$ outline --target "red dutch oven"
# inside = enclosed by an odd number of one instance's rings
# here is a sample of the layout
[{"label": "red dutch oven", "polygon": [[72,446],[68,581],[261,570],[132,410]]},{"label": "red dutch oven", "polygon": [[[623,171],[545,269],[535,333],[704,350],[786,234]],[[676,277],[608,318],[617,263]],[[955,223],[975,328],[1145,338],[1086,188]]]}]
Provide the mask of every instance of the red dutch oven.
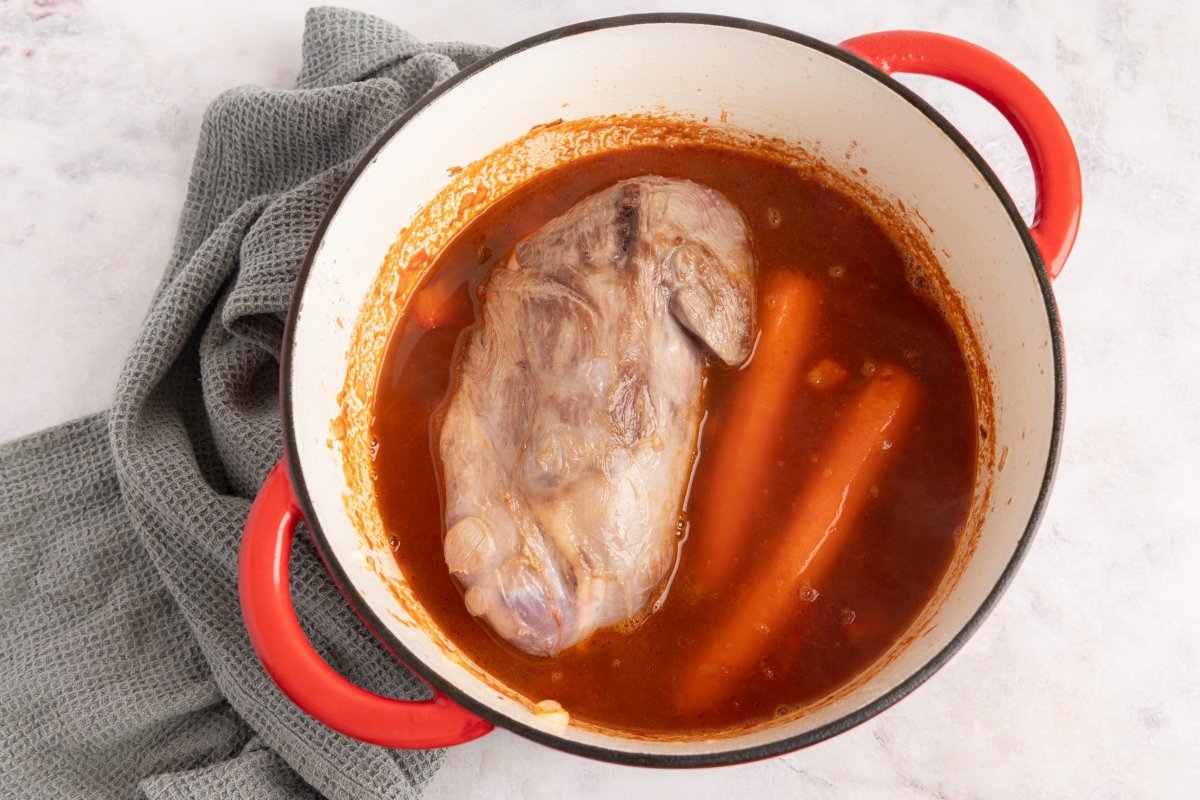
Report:
[{"label": "red dutch oven", "polygon": [[[1080,214],[1080,173],[1074,146],[1058,114],[1032,81],[1001,58],[968,42],[932,33],[893,31],[857,37],[835,46],[773,26],[729,18],[666,14],[609,19],[555,30],[505,48],[435,89],[400,118],[363,157],[330,208],[305,261],[289,315],[281,375],[286,455],[261,488],[246,525],[239,566],[241,605],[251,640],[271,678],[302,710],[348,736],[392,748],[433,748],[469,741],[499,726],[563,751],[616,762],[661,766],[704,766],[758,759],[808,746],[861,723],[911,692],[958,650],[993,607],[1029,547],[1052,484],[1063,425],[1064,382],[1061,332],[1051,288],[1073,245]],[[546,717],[457,652],[419,607],[389,552],[362,464],[373,376],[389,331],[421,271],[408,262],[391,277],[397,247],[444,242],[464,217],[438,212],[451,198],[459,212],[484,179],[509,186],[559,157],[542,137],[556,135],[546,123],[639,114],[702,121],[721,119],[721,129],[793,143],[921,220],[921,231],[974,336],[993,458],[982,461],[973,530],[930,606],[917,621],[920,636],[906,636],[872,669],[829,698],[786,718],[724,736],[653,738]],[[433,690],[433,699],[417,703],[386,698],[354,686],[328,666],[305,639],[291,603],[287,564],[295,528],[303,518],[335,582],[373,633]],[[992,171],[956,128],[890,74],[919,72],[967,86],[996,107],[1019,133],[1033,164],[1038,204],[1029,228]],[[630,138],[594,136],[574,145],[593,152],[630,143]]]}]

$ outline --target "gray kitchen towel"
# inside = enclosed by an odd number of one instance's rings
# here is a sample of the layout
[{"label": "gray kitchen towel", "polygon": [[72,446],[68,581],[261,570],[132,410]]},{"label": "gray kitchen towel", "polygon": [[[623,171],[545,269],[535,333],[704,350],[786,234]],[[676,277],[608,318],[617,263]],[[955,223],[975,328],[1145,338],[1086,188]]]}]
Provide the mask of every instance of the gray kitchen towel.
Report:
[{"label": "gray kitchen towel", "polygon": [[[320,7],[307,15],[301,72],[294,90],[233,89],[207,109],[172,258],[120,379],[112,411],[0,446],[0,797],[63,798],[396,798],[417,796],[440,764],[438,752],[394,752],[347,739],[301,713],[269,680],[251,648],[239,614],[236,575],[238,543],[251,498],[281,453],[277,381],[280,340],[289,296],[307,247],[336,190],[363,149],[424,92],[489,51],[465,44],[426,44],[374,16]],[[334,587],[305,537],[299,537],[292,560],[293,594],[300,618],[320,653],[351,680],[386,695],[418,698],[426,691],[364,629]]]}]

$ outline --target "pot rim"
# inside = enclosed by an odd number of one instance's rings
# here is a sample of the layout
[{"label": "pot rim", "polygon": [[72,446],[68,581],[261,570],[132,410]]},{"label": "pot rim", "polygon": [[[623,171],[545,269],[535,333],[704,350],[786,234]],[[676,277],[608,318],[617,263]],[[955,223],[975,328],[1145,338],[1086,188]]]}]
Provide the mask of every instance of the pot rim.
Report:
[{"label": "pot rim", "polygon": [[[729,765],[768,758],[806,748],[859,725],[899,702],[940,669],[969,639],[994,608],[1025,557],[1047,505],[1059,459],[1065,415],[1065,375],[1061,323],[1043,258],[1010,195],[983,157],[949,121],[912,90],[868,62],[842,48],[779,26],[742,18],[711,14],[660,12],[602,18],[552,29],[511,44],[476,62],[427,92],[382,132],[347,175],[315,233],[298,275],[285,323],[281,357],[281,406],[285,455],[293,488],[317,552],[340,591],[376,638],[421,679],[479,717],[535,742],[574,755],[631,766],[683,768]],[[297,313],[308,277],[327,230],[349,190],[381,150],[407,123],[443,94],[474,75],[518,53],[552,41],[604,29],[657,24],[704,25],[750,31],[790,41],[828,55],[866,74],[901,96],[939,128],[971,162],[1000,200],[1027,252],[1045,306],[1054,364],[1054,399],[1052,427],[1044,476],[1025,529],[998,579],[973,615],[942,649],[933,655],[924,665],[876,700],[819,728],[752,747],[709,753],[677,755],[630,752],[577,742],[569,738],[531,728],[474,700],[416,657],[389,629],[357,590],[338,561],[320,525],[305,482],[298,451],[293,414],[292,366],[294,357]]]}]

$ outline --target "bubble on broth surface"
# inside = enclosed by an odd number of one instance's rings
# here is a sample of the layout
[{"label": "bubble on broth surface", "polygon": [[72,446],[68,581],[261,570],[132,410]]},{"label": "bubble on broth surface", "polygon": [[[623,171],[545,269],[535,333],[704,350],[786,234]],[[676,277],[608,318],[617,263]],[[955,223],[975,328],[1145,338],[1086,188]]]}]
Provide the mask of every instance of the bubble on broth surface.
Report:
[{"label": "bubble on broth surface", "polygon": [[915,293],[922,299],[936,304],[938,300],[933,281],[929,279],[926,268],[909,254],[904,254],[903,259],[905,278]]}]

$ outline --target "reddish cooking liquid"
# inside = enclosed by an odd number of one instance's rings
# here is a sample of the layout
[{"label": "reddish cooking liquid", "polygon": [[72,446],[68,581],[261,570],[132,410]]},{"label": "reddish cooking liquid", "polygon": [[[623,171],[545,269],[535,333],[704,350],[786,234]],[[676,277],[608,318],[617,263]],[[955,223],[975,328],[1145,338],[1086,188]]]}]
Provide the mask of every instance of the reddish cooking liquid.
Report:
[{"label": "reddish cooking liquid", "polygon": [[[455,347],[471,315],[429,332],[406,315],[393,332],[379,377],[372,428],[380,510],[399,563],[417,597],[449,639],[496,678],[532,701],[555,699],[576,719],[643,733],[727,730],[768,719],[825,696],[864,670],[897,639],[926,604],[946,571],[974,489],[978,434],[972,389],[956,337],[938,309],[915,292],[906,275],[905,258],[876,222],[849,197],[790,168],[733,150],[662,146],[596,156],[549,171],[519,188],[473,221],[437,258],[432,280],[460,283],[458,299],[465,311],[476,301],[475,289],[515,243],[593,192],[622,179],[647,174],[690,179],[716,188],[741,209],[749,224],[761,285],[772,270],[795,270],[810,276],[822,289],[821,323],[811,362],[830,355],[851,372],[843,387],[829,394],[800,387],[775,482],[743,501],[755,505],[755,545],[739,559],[734,589],[717,596],[696,596],[688,546],[708,535],[704,503],[714,476],[707,471],[703,448],[720,437],[738,371],[712,367],[707,370],[708,406],[676,574],[660,608],[632,631],[606,629],[551,659],[526,655],[497,637],[465,609],[461,588],[444,566],[442,520],[431,418],[450,388]],[[924,391],[917,421],[877,485],[878,492],[856,523],[815,601],[797,603],[791,625],[772,631],[773,641],[754,674],[737,676],[727,700],[701,712],[677,709],[677,677],[695,661],[697,651],[766,561],[839,405],[864,382],[864,365],[884,362],[897,363],[918,379]]]}]

